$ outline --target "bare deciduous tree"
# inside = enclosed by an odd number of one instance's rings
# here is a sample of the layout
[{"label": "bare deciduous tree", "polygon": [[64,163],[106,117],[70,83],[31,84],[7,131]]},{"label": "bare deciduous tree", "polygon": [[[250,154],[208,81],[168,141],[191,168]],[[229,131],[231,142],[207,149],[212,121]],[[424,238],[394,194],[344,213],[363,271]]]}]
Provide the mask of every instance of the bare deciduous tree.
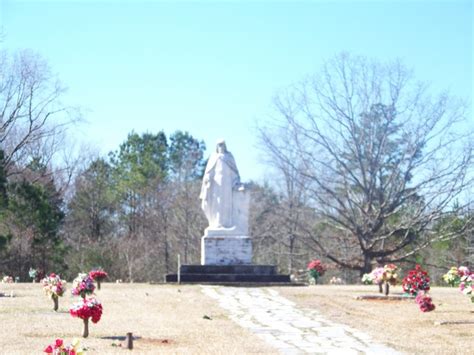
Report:
[{"label": "bare deciduous tree", "polygon": [[[261,137],[267,151],[277,166],[286,165],[297,170],[302,179],[295,177],[298,183],[306,187],[311,199],[311,206],[319,213],[318,226],[306,230],[310,246],[318,250],[339,265],[365,273],[370,271],[373,261],[386,262],[405,259],[433,241],[454,238],[460,233],[440,233],[433,228],[442,217],[453,212],[454,202],[473,181],[472,166],[472,133],[466,122],[467,104],[444,93],[435,97],[430,95],[428,86],[414,81],[412,74],[398,61],[384,64],[343,53],[325,64],[320,74],[279,95],[275,100],[278,117],[274,126],[261,130]],[[351,247],[347,253],[341,253],[340,242],[334,243],[338,238]],[[461,210],[464,205],[458,204],[456,208]]]},{"label": "bare deciduous tree", "polygon": [[[38,55],[30,51],[19,52],[14,55],[10,55],[4,50],[0,54],[0,147],[5,151],[5,168],[9,175],[20,171],[34,155],[41,156],[47,166],[52,154],[57,151],[58,145],[62,145],[62,134],[70,123],[78,118],[72,108],[64,106],[60,100],[65,90],[50,70],[46,62]],[[13,164],[16,168],[12,169]]]}]

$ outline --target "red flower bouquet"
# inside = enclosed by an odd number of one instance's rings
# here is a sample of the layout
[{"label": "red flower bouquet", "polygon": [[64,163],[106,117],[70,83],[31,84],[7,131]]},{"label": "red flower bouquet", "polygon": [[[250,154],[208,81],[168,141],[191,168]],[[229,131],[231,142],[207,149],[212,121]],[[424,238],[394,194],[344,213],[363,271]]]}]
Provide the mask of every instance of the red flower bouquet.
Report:
[{"label": "red flower bouquet", "polygon": [[320,260],[312,260],[308,265],[307,267],[308,273],[309,278],[312,283],[317,283],[318,278],[324,275],[326,268],[321,262]]},{"label": "red flower bouquet", "polygon": [[89,276],[94,280],[97,282],[97,287],[99,291],[101,288],[101,283],[108,275],[104,270],[100,269],[96,269],[89,272]]},{"label": "red flower bouquet", "polygon": [[419,306],[420,310],[423,312],[429,312],[435,309],[435,305],[432,303],[432,299],[431,298],[426,292],[422,291],[421,290],[416,297],[415,301]]},{"label": "red flower bouquet", "polygon": [[83,319],[84,323],[84,327],[83,336],[84,338],[88,336],[89,331],[88,330],[88,320],[91,319],[93,323],[97,323],[101,318],[103,308],[100,302],[94,298],[87,299],[83,299],[83,301],[75,304],[70,308],[70,313],[73,317],[77,317]]},{"label": "red flower bouquet", "polygon": [[416,265],[415,269],[409,271],[408,275],[403,279],[402,283],[403,291],[411,295],[415,295],[416,296],[419,291],[430,291],[430,279],[427,272],[422,269],[420,265]]},{"label": "red flower bouquet", "polygon": [[79,347],[79,340],[75,339],[73,341],[70,345],[65,346],[64,343],[63,339],[57,338],[54,343],[47,346],[43,351],[44,353],[56,355],[77,355],[84,354],[84,350],[83,349]]}]

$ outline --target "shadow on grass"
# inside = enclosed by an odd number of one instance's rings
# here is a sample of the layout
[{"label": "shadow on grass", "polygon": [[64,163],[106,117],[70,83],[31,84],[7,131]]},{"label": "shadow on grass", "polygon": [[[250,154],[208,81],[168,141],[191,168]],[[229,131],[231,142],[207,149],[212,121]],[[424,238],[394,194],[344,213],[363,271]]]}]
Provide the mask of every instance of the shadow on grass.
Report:
[{"label": "shadow on grass", "polygon": [[[102,339],[111,340],[124,341],[126,340],[126,336],[105,336],[103,337],[99,337]],[[133,336],[133,340],[138,340],[142,338],[143,337],[137,336]]]}]

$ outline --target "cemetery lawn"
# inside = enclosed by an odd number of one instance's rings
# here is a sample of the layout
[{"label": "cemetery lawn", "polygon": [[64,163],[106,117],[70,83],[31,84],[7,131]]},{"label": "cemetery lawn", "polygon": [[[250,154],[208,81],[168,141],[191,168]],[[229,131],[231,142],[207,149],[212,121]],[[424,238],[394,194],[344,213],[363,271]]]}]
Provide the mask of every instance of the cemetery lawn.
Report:
[{"label": "cemetery lawn", "polygon": [[[0,291],[8,295],[13,291],[15,297],[0,297],[0,354],[41,354],[45,347],[59,337],[69,344],[73,338],[80,338],[81,344],[89,349],[86,354],[158,354],[162,353],[201,354],[244,354],[255,353],[270,354],[275,353],[264,342],[230,320],[219,306],[202,292],[200,286],[132,284],[121,284],[103,283],[101,290],[96,293],[104,308],[102,318],[97,324],[89,323],[89,337],[85,339],[81,338],[83,321],[68,314],[69,305],[78,301],[79,297],[71,297],[69,288],[65,296],[59,298],[59,312],[53,312],[53,303],[44,293],[39,283],[0,284]],[[133,335],[141,338],[135,340],[133,353],[124,348],[126,332],[133,332]]]},{"label": "cemetery lawn", "polygon": [[[276,289],[281,295],[297,303],[300,308],[317,310],[328,319],[338,323],[345,324],[369,334],[375,341],[383,343],[402,352],[410,354],[457,354],[472,353],[474,348],[474,305],[468,297],[459,292],[458,288],[434,287],[430,290],[430,294],[436,307],[435,311],[424,313],[420,311],[414,300],[390,301],[380,301],[356,300],[355,297],[361,295],[378,295],[377,286],[352,286],[317,285],[306,287],[281,287]],[[390,295],[402,294],[402,286],[391,286]],[[435,322],[455,322],[468,321],[472,324],[455,324],[435,325]]]},{"label": "cemetery lawn", "polygon": [[[104,312],[100,323],[89,325],[90,335],[86,340],[81,338],[82,320],[71,317],[68,312],[69,306],[79,300],[68,293],[59,299],[59,312],[52,311],[53,302],[44,295],[40,284],[0,284],[0,291],[8,295],[13,291],[15,298],[0,297],[0,354],[38,354],[58,337],[63,338],[67,344],[75,337],[80,338],[82,344],[88,348],[88,354],[111,354],[130,353],[123,347],[125,334],[132,331],[136,338],[133,353],[144,354],[176,353],[187,354],[274,354],[275,350],[247,330],[240,327],[228,318],[225,311],[203,293],[200,286],[183,285],[116,284],[104,283],[96,296],[104,305]],[[413,300],[401,301],[378,301],[356,300],[355,296],[367,294],[378,294],[375,286],[340,286],[318,285],[307,287],[278,287],[274,288],[283,296],[295,302],[300,309],[315,309],[327,318],[339,323],[346,324],[370,334],[375,341],[384,343],[400,351],[413,354],[442,354],[469,353],[474,347],[473,333],[474,324],[435,325],[435,321],[474,321],[474,304],[455,288],[433,288],[431,292],[437,310],[423,314]],[[391,288],[391,294],[401,293],[401,286]]]}]

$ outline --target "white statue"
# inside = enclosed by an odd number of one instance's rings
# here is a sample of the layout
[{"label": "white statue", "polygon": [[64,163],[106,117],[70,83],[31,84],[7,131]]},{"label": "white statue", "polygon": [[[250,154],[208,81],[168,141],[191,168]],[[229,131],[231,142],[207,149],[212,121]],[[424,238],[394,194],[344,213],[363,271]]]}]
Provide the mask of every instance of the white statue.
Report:
[{"label": "white statue", "polygon": [[216,147],[216,151],[211,154],[206,167],[200,195],[201,202],[201,206],[209,222],[209,226],[206,230],[232,230],[238,233],[248,234],[248,196],[244,186],[240,181],[240,176],[233,155],[228,151],[224,140],[219,140]]}]

